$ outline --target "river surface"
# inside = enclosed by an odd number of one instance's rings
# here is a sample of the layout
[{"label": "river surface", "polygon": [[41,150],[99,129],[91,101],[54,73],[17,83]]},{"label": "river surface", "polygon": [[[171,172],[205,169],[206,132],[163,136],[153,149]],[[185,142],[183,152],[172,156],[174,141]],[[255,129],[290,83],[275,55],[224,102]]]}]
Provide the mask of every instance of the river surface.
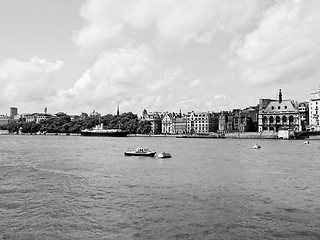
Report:
[{"label": "river surface", "polygon": [[[172,239],[320,239],[320,141],[312,141],[307,145],[298,140],[258,140],[262,147],[259,151],[252,148],[257,140],[221,139],[179,139],[171,137],[148,137],[102,138],[74,136],[10,136],[0,136],[0,239]],[[132,157],[124,157],[124,150],[142,145],[158,152],[169,151],[172,155],[171,159]]]}]

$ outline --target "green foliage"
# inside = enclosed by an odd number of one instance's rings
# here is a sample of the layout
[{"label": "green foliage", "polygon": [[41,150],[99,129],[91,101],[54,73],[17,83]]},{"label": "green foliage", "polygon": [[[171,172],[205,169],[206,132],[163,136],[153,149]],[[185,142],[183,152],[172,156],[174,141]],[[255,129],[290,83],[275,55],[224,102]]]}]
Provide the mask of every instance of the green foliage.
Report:
[{"label": "green foliage", "polygon": [[19,124],[16,122],[11,122],[7,124],[5,124],[2,128],[2,129],[7,130],[11,133],[15,133],[18,132],[19,128]]},{"label": "green foliage", "polygon": [[131,112],[127,112],[120,115],[113,115],[109,114],[101,117],[89,117],[85,119],[80,119],[72,122],[69,116],[57,117],[53,117],[49,119],[41,121],[40,123],[31,122],[27,123],[22,120],[18,122],[12,122],[7,124],[3,126],[3,129],[9,130],[10,133],[18,132],[20,128],[23,133],[34,133],[38,132],[57,133],[78,133],[82,130],[86,129],[90,129],[99,124],[103,123],[105,129],[119,129],[126,131],[130,134],[149,134],[151,130],[151,123],[147,121],[140,121],[137,115]]},{"label": "green foliage", "polygon": [[140,123],[137,129],[137,133],[140,134],[149,134],[151,131],[151,123],[148,121],[144,121],[140,122]]}]

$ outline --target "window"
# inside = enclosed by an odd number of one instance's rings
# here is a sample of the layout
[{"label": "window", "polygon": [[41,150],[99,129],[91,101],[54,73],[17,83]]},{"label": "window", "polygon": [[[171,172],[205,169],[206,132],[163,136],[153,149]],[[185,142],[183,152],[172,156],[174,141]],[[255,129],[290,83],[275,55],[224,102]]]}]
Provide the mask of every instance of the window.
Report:
[{"label": "window", "polygon": [[271,109],[274,110],[274,106],[271,106]]},{"label": "window", "polygon": [[287,117],[285,116],[282,117],[282,122],[285,123],[287,122]]},{"label": "window", "polygon": [[265,115],[262,120],[263,124],[266,124],[268,119]]},{"label": "window", "polygon": [[270,123],[271,125],[274,121],[274,117],[272,116],[271,115],[269,119]]},{"label": "window", "polygon": [[293,118],[292,114],[290,117],[289,115],[289,122],[292,123],[293,123],[294,118]]},{"label": "window", "polygon": [[279,109],[282,107],[278,106],[278,110]]},{"label": "window", "polygon": [[284,106],[284,109],[287,109],[287,106]]}]

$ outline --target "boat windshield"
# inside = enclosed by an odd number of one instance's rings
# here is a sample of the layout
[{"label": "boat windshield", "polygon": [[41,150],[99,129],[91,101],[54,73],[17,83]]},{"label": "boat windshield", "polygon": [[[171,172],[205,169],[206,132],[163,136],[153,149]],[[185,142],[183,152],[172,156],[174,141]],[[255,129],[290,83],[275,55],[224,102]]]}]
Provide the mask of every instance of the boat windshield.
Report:
[{"label": "boat windshield", "polygon": [[146,147],[144,147],[144,148],[140,146],[140,148],[139,146],[136,150],[136,152],[147,152],[150,150]]}]

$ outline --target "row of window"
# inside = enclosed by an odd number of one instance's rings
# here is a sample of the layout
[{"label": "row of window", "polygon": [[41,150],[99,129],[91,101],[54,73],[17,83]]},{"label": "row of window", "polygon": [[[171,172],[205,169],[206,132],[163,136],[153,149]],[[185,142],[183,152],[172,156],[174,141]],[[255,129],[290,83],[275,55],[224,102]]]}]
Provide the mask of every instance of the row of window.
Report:
[{"label": "row of window", "polygon": [[206,121],[197,121],[191,122],[193,121],[188,121],[188,124],[193,124],[191,123],[195,124],[199,124],[204,123],[202,124],[207,124],[210,122]]},{"label": "row of window", "polygon": [[198,117],[200,118],[194,117],[196,118],[191,118],[189,119],[194,121],[195,119],[195,121],[200,120],[208,120],[208,118],[202,117],[204,118]]},{"label": "row of window", "polygon": [[[278,116],[274,119],[274,117],[272,116],[269,117],[269,122],[271,123],[275,122],[273,121],[275,120],[276,123],[280,123],[281,118]],[[282,118],[282,122],[285,123],[288,121],[288,120],[287,116],[283,116]],[[294,117],[292,115],[290,116],[289,117],[289,122],[293,122],[294,121]],[[268,117],[264,116],[262,120],[263,120],[263,124],[264,123],[268,121]]]},{"label": "row of window", "polygon": [[[271,106],[271,109],[274,110],[276,108],[273,106]],[[281,106],[278,106],[278,110],[282,109],[281,108]],[[285,104],[284,109],[287,109],[287,106]]]}]

